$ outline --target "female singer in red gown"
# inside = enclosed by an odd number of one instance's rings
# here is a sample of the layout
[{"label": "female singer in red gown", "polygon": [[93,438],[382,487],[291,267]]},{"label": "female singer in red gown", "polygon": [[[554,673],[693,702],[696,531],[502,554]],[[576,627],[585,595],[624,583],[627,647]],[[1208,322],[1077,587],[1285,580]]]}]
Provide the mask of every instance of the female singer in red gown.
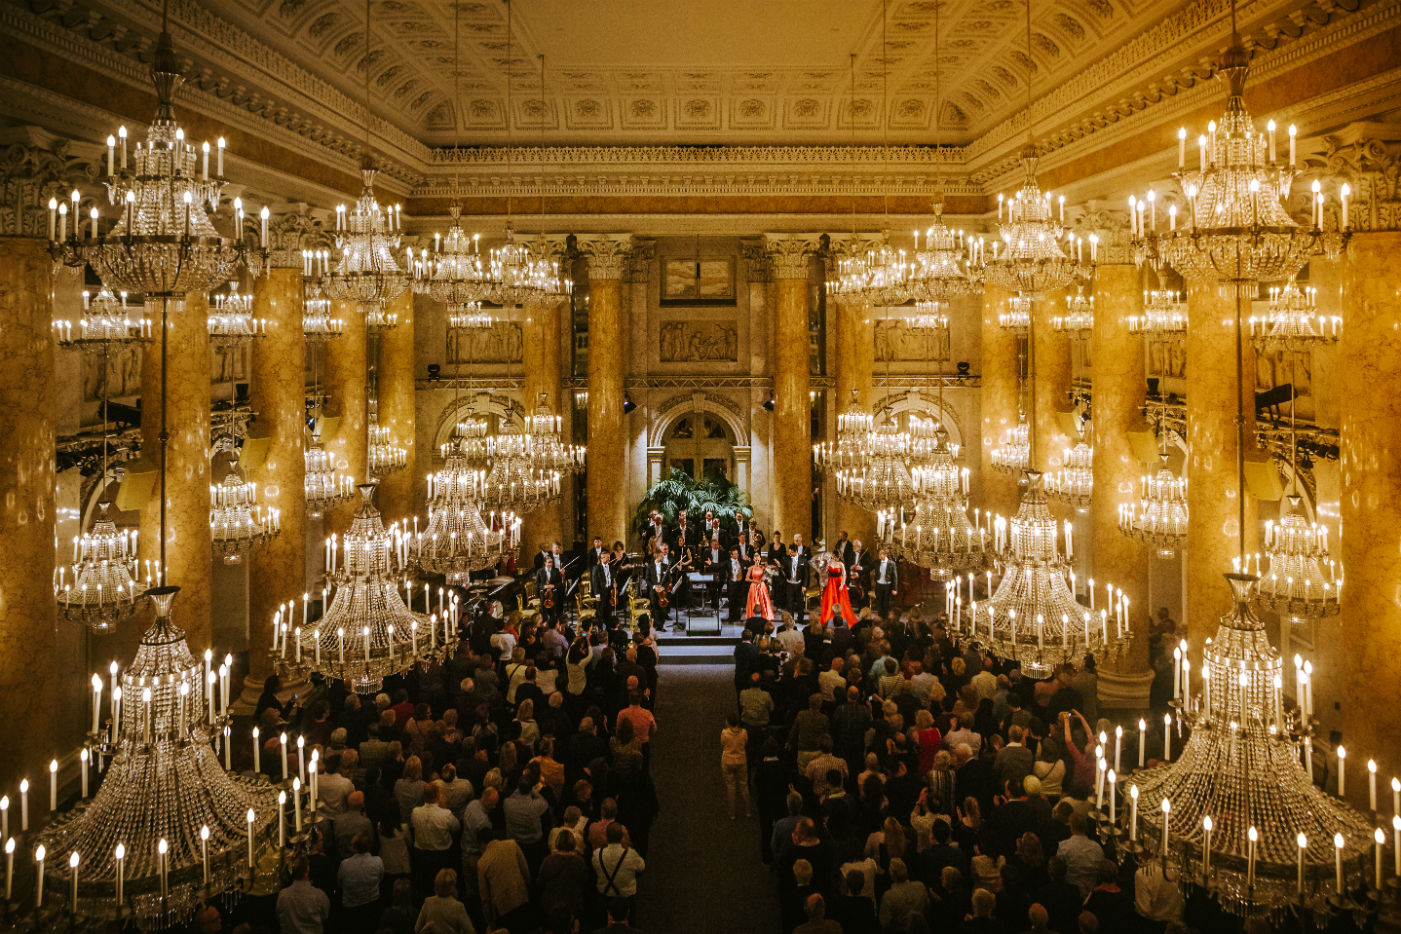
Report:
[{"label": "female singer in red gown", "polygon": [[827,577],[822,596],[820,612],[818,619],[819,623],[826,624],[836,612],[840,612],[849,624],[853,624],[857,617],[850,602],[846,578],[847,574],[845,566],[835,554],[829,560],[827,567]]},{"label": "female singer in red gown", "polygon": [[761,617],[765,619],[772,619],[774,615],[767,582],[765,567],[757,562],[750,566],[746,576],[750,583],[746,604],[746,618]]}]

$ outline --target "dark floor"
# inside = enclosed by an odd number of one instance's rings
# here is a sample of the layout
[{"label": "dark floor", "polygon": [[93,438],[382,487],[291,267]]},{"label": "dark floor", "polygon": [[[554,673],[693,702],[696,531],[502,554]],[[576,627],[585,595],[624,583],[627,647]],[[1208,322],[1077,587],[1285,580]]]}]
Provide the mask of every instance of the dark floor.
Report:
[{"label": "dark floor", "polygon": [[662,810],[651,835],[648,869],[639,888],[638,927],[649,934],[715,934],[719,932],[778,932],[780,928],[776,883],[760,862],[757,820],[729,821],[719,763],[719,735],[734,699],[731,667],[724,665],[666,666],[661,673],[657,715],[659,729],[651,763]]}]

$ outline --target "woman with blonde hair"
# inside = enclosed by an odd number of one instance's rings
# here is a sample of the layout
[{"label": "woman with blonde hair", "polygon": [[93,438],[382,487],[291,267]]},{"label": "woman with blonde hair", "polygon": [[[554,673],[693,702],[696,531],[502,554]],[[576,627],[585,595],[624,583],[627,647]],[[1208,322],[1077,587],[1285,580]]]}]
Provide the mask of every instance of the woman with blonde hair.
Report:
[{"label": "woman with blonde hair", "polygon": [[431,934],[475,934],[475,930],[464,906],[456,897],[458,876],[454,869],[441,869],[434,878],[434,894],[425,899],[414,926],[415,934],[427,931]]},{"label": "woman with blonde hair", "polygon": [[721,768],[727,794],[730,820],[737,820],[737,798],[743,798],[746,819],[753,817],[749,792],[747,760],[748,733],[741,724],[736,712],[729,712],[726,718],[726,726],[721,732]]},{"label": "woman with blonde hair", "polygon": [[410,815],[414,809],[423,803],[425,784],[423,780],[423,770],[422,761],[418,755],[412,755],[405,761],[402,775],[394,784],[393,793],[403,815]]}]

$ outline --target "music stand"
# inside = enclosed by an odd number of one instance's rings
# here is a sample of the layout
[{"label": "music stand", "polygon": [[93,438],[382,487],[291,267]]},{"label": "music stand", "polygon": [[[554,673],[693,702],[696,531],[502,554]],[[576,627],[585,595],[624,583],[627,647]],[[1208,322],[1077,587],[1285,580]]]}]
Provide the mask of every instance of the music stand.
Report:
[{"label": "music stand", "polygon": [[[708,597],[709,591],[715,581],[713,573],[702,571],[692,571],[687,573],[688,582],[692,587],[701,589],[702,594]],[[694,625],[695,619],[688,620],[687,629],[687,635],[693,635],[712,634],[717,636],[722,634],[722,627],[718,594],[717,592],[714,608],[714,621],[715,627],[713,633],[700,633]]]}]

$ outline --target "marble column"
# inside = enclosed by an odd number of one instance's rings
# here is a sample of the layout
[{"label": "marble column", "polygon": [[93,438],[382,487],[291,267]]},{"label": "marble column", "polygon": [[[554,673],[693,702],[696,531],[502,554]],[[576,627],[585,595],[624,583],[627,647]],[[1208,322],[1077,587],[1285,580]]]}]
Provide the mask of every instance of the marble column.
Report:
[{"label": "marble column", "polygon": [[[1230,592],[1222,575],[1231,571],[1240,551],[1239,495],[1242,485],[1237,482],[1237,391],[1244,397],[1246,453],[1253,447],[1255,363],[1248,332],[1243,336],[1241,385],[1237,384],[1237,311],[1234,285],[1189,279],[1187,286],[1189,325],[1185,346],[1188,507],[1189,511],[1185,585],[1187,633],[1195,663],[1200,658],[1201,645],[1215,633],[1221,615],[1231,608]],[[1257,509],[1252,497],[1245,493],[1246,551],[1255,551]],[[1249,316],[1248,299],[1243,299],[1242,315]]]},{"label": "marble column", "polygon": [[[208,299],[205,293],[189,294],[181,304],[171,300],[168,313],[166,390],[168,403],[166,424],[169,441],[166,456],[166,583],[182,588],[174,606],[174,620],[186,633],[191,648],[198,656],[211,642],[211,613],[212,536],[210,526],[210,410],[211,360],[207,327]],[[143,458],[159,469],[162,404],[159,300],[154,300],[156,341],[147,346],[143,358],[141,377]],[[158,480],[153,496],[141,509],[140,558],[154,561],[160,558],[160,501]]]},{"label": "marble column", "polygon": [[1350,244],[1342,275],[1342,316],[1340,406],[1342,564],[1346,575],[1340,618],[1317,622],[1319,648],[1335,646],[1315,660],[1315,667],[1335,666],[1342,689],[1340,719],[1350,767],[1349,787],[1365,795],[1365,761],[1376,758],[1383,789],[1390,777],[1401,774],[1401,753],[1395,739],[1395,678],[1401,647],[1401,345],[1396,337],[1401,315],[1401,277],[1394,262],[1401,248],[1401,232],[1356,233]]},{"label": "marble column", "polygon": [[585,495],[587,521],[585,539],[600,535],[605,541],[628,540],[629,503],[624,498],[628,436],[624,411],[625,343],[622,286],[632,239],[629,234],[580,237],[577,246],[587,256],[589,269],[587,445]]},{"label": "marble column", "polygon": [[[367,430],[366,419],[367,333],[364,315],[358,312],[354,303],[337,301],[333,305],[333,314],[345,323],[341,336],[322,343],[316,350],[308,346],[307,352],[320,354],[322,371],[321,384],[327,399],[323,414],[338,418],[338,427],[331,437],[322,437],[322,444],[340,471],[360,484],[367,480]],[[324,528],[327,535],[333,533],[344,534],[349,528],[358,505],[358,496],[325,512]]]},{"label": "marble column", "polygon": [[[854,398],[863,409],[870,411],[874,399],[872,374],[874,358],[874,338],[869,305],[850,301],[834,302],[836,307],[834,392],[829,403],[838,415],[845,411]],[[867,548],[876,548],[876,525],[873,513],[843,498],[836,499],[835,529],[829,528],[827,532],[828,541],[835,541],[837,531],[847,530],[852,540],[861,540]]]},{"label": "marble column", "polygon": [[268,335],[253,342],[249,380],[250,406],[256,414],[255,434],[270,439],[262,465],[249,473],[259,483],[263,507],[280,509],[281,534],[253,550],[249,558],[249,678],[257,683],[270,674],[271,620],[280,603],[300,596],[306,589],[306,545],[305,470],[304,441],[305,391],[304,374],[306,347],[302,325],[302,276],[299,268],[275,268],[254,284],[254,314],[268,321]]},{"label": "marble column", "polygon": [[1052,318],[1065,313],[1065,290],[1055,290],[1035,299],[1033,303],[1034,374],[1035,413],[1033,466],[1048,474],[1063,467],[1065,450],[1073,445],[1077,439],[1068,437],[1061,427],[1060,413],[1068,410],[1072,379],[1071,341],[1068,334],[1054,330]]},{"label": "marble column", "polygon": [[387,523],[408,519],[415,510],[415,494],[418,469],[416,463],[416,444],[414,315],[415,307],[412,290],[407,291],[389,303],[389,311],[397,316],[397,325],[379,333],[377,375],[378,424],[389,429],[396,442],[407,451],[406,466],[381,478],[376,496],[378,506]]},{"label": "marble column", "polygon": [[812,484],[809,311],[809,259],[819,244],[813,234],[766,234],[766,243],[773,269],[774,311],[772,318],[772,368],[774,388],[772,475],[773,503],[773,524],[790,542],[793,535],[802,535],[806,543],[811,544]]},{"label": "marble column", "polygon": [[[530,303],[526,308],[523,332],[524,346],[524,375],[522,401],[527,416],[541,404],[542,393],[546,405],[556,414],[564,415],[560,392],[560,354],[559,301],[555,299]],[[527,557],[532,556],[540,543],[560,541],[567,551],[572,543],[565,539],[561,515],[561,507],[565,492],[560,499],[537,508],[523,519],[522,550]],[[569,481],[566,477],[561,488],[567,488]]]},{"label": "marble column", "polygon": [[988,511],[1011,516],[1018,506],[1018,477],[993,467],[991,452],[1001,444],[1004,433],[1018,425],[1020,384],[1019,337],[1012,331],[1000,326],[998,320],[1011,293],[988,284],[983,293],[981,328],[981,446],[981,493],[972,504]]},{"label": "marble column", "polygon": [[1094,273],[1094,302],[1096,310],[1090,343],[1093,389],[1094,454],[1093,459],[1094,487],[1090,512],[1092,572],[1101,594],[1104,583],[1112,583],[1128,596],[1133,633],[1121,656],[1106,659],[1099,678],[1100,706],[1124,709],[1146,707],[1152,675],[1149,665],[1147,625],[1139,621],[1147,614],[1148,547],[1118,531],[1119,504],[1135,500],[1140,475],[1147,469],[1134,453],[1128,434],[1143,424],[1142,408],[1146,393],[1145,340],[1128,329],[1129,316],[1142,313],[1141,275],[1137,266],[1128,262],[1099,264]]},{"label": "marble column", "polygon": [[0,238],[0,367],[0,491],[0,542],[0,696],[5,697],[5,715],[0,721],[0,786],[10,790],[12,833],[18,833],[17,801],[13,788],[26,775],[38,793],[30,792],[31,815],[45,813],[47,784],[43,777],[46,763],[57,747],[65,679],[81,679],[83,673],[65,669],[59,654],[60,639],[50,578],[55,564],[55,442],[54,349],[52,323],[53,264],[44,241],[25,238]]}]

